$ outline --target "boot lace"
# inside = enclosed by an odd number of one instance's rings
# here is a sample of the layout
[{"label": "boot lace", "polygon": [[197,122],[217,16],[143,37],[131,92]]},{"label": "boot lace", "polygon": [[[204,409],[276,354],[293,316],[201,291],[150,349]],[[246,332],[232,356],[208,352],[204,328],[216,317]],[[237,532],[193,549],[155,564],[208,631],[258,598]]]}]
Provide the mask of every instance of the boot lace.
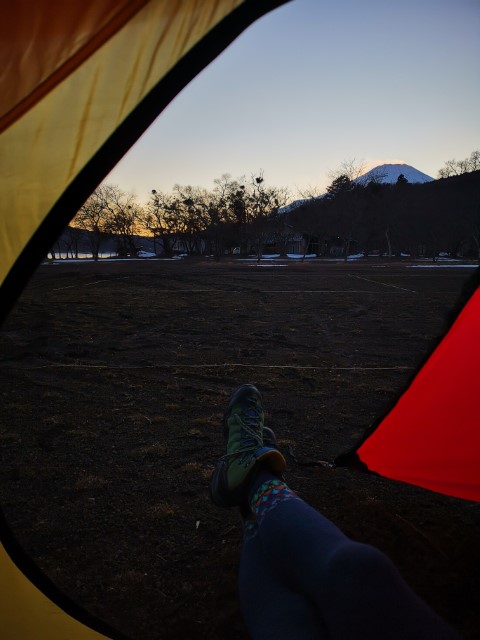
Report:
[{"label": "boot lace", "polygon": [[240,438],[241,445],[236,451],[226,454],[221,458],[225,460],[239,457],[239,462],[247,466],[257,449],[263,447],[263,435],[261,430],[259,431],[258,426],[260,419],[261,409],[254,407],[249,407],[243,414],[243,418],[237,414],[233,416],[234,419],[240,427],[241,439]]}]

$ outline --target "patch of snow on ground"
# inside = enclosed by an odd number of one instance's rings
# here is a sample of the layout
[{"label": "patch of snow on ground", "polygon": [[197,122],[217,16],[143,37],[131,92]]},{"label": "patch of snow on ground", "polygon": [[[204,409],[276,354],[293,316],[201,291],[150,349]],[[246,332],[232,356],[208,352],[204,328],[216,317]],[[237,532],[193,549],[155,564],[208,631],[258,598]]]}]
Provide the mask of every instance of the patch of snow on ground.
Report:
[{"label": "patch of snow on ground", "polygon": [[[280,257],[280,254],[277,254],[273,255],[262,255],[261,260],[262,261],[267,261],[276,259]],[[243,258],[238,258],[237,261],[252,262],[257,262],[259,257],[255,256],[249,256],[251,257]]]},{"label": "patch of snow on ground", "polygon": [[471,264],[452,264],[450,263],[446,264],[445,262],[441,263],[435,263],[431,262],[433,263],[426,264],[407,265],[407,268],[466,268],[477,269],[479,265]]},{"label": "patch of snow on ground", "polygon": [[360,254],[353,254],[348,256],[347,259],[349,261],[351,261],[359,259],[364,257],[364,254],[362,253],[358,253]]},{"label": "patch of snow on ground", "polygon": [[[65,259],[49,261],[46,261],[41,264],[45,265],[55,265],[78,263],[90,263],[94,262],[93,258],[83,258],[81,259]],[[140,261],[145,259],[144,257],[136,258],[113,258],[99,259],[96,263],[97,265],[104,264],[108,264],[112,262],[129,262]],[[171,258],[156,258],[157,260],[166,261],[180,260],[183,258],[180,256],[175,256]]]},{"label": "patch of snow on ground", "polygon": [[[82,263],[93,262],[93,258],[80,258],[78,259],[69,259],[53,260],[49,260],[43,263],[47,265],[54,265],[78,263]],[[101,259],[96,262],[99,263],[106,262],[107,260]],[[108,261],[115,261],[115,259],[108,259]]]},{"label": "patch of snow on ground", "polygon": [[137,252],[137,257],[140,258],[152,258],[156,257],[156,254],[154,253],[141,250]]},{"label": "patch of snow on ground", "polygon": [[287,254],[287,257],[293,259],[301,259],[305,257],[306,259],[309,258],[316,258],[317,256],[317,254],[306,254],[305,256],[302,254]]}]

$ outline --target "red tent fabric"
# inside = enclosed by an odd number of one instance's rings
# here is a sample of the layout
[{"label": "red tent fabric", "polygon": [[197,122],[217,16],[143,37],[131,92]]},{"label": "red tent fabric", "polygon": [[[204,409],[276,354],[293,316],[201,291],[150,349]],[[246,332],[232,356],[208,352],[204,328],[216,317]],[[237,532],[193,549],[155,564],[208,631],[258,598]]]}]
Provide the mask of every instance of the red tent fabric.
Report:
[{"label": "red tent fabric", "polygon": [[452,327],[419,372],[393,409],[383,420],[375,431],[358,449],[357,455],[368,468],[386,477],[416,485],[445,494],[480,502],[480,289],[478,287]]}]

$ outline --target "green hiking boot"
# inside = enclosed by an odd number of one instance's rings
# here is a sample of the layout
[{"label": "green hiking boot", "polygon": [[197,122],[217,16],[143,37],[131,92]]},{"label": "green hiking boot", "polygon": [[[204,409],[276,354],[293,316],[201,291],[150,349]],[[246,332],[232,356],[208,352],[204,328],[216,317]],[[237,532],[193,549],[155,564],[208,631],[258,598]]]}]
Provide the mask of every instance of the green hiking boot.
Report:
[{"label": "green hiking boot", "polygon": [[226,444],[226,454],[220,458],[215,467],[210,486],[210,495],[215,504],[222,507],[243,506],[248,498],[249,486],[253,473],[260,467],[266,468],[275,474],[280,475],[286,468],[285,459],[275,446],[275,437],[271,429],[264,427],[264,414],[261,395],[257,388],[252,385],[242,385],[233,393],[224,415],[224,437]]}]

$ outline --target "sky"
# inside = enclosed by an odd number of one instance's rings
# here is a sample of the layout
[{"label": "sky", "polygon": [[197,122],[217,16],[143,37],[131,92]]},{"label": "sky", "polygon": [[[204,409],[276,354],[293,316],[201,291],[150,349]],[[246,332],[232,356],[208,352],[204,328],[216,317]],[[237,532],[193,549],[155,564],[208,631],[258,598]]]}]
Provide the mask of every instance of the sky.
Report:
[{"label": "sky", "polygon": [[289,189],[293,199],[312,189],[324,189],[343,162],[352,160],[368,169],[387,162],[404,162],[435,178],[447,159],[463,159],[480,146],[480,0],[293,0],[256,21],[175,98],[106,179],[146,201],[152,189],[170,192],[176,183],[213,189],[215,179],[228,172],[235,178],[263,171],[266,184]]}]

